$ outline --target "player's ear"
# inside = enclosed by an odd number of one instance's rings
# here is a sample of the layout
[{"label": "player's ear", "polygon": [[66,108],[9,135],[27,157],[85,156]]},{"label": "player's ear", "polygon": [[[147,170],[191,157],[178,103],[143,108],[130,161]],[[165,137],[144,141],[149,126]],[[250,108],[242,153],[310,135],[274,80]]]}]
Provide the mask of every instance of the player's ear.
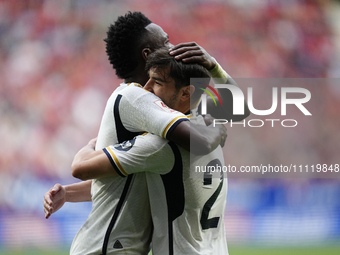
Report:
[{"label": "player's ear", "polygon": [[182,88],[181,98],[183,101],[190,100],[191,95],[194,93],[195,89],[196,88],[192,85],[189,85]]},{"label": "player's ear", "polygon": [[190,87],[190,96],[192,96],[195,91],[195,86],[193,85],[189,85]]},{"label": "player's ear", "polygon": [[145,61],[146,61],[149,54],[153,52],[152,51],[150,48],[144,48],[142,51],[142,56]]}]

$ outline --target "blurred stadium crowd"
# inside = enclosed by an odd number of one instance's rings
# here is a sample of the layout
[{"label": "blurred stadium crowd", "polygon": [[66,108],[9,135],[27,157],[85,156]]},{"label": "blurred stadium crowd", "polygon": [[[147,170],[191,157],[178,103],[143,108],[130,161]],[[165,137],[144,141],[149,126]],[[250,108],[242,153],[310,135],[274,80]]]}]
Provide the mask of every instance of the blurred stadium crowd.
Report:
[{"label": "blurred stadium crowd", "polygon": [[[336,78],[340,78],[339,37],[339,20],[334,20],[334,12],[340,7],[337,1],[279,0],[248,0],[210,1],[206,0],[176,1],[129,0],[125,1],[45,1],[39,0],[18,1],[0,0],[0,245],[18,245],[11,241],[9,225],[15,223],[17,215],[29,212],[43,219],[42,196],[56,181],[65,184],[75,181],[70,175],[70,165],[74,155],[87,141],[96,136],[107,98],[120,83],[106,57],[104,40],[108,25],[129,10],[140,10],[168,33],[173,44],[194,40],[206,49],[232,77],[245,79],[284,78],[321,78],[319,86],[311,87],[312,99],[309,105],[314,110],[312,119],[282,136],[277,129],[263,128],[254,130],[230,127],[227,161],[239,166],[245,158],[249,164],[256,162],[289,163],[292,157],[303,157],[303,163],[339,164],[340,88]],[[305,234],[313,240],[318,238],[317,232],[324,238],[340,238],[340,189],[338,180],[297,180],[266,180],[231,180],[229,199],[230,223],[226,222],[232,240],[241,240],[244,235],[251,235],[251,229],[258,228],[265,237],[272,236],[270,230],[265,230],[271,213],[278,231],[301,220],[303,215],[308,219],[297,234]],[[280,209],[295,208],[293,214],[287,214],[282,221]],[[304,215],[312,206],[320,213]],[[316,223],[316,233],[308,229],[310,222]],[[262,101],[261,94],[257,94],[254,102]],[[69,239],[53,239],[68,243],[72,237],[71,233]],[[273,153],[273,148],[282,153],[278,156]],[[46,224],[52,224],[54,220],[38,224]],[[288,236],[293,230],[287,229]],[[291,138],[294,144],[286,140]],[[303,154],[296,154],[295,149]]]}]

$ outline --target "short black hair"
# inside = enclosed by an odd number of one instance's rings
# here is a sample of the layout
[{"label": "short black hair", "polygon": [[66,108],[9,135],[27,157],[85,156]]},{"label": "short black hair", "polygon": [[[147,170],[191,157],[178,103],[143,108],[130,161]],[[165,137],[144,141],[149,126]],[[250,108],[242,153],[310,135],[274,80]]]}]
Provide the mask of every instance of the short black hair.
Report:
[{"label": "short black hair", "polygon": [[[169,54],[169,50],[163,47],[154,51],[148,56],[146,64],[146,70],[148,73],[150,69],[155,68],[159,68],[164,69],[170,67],[169,73],[169,77],[165,77],[165,79],[170,77],[175,81],[175,85],[177,90],[185,86],[192,85],[196,88],[204,87],[206,86],[202,84],[209,84],[211,76],[208,70],[204,67],[196,63],[185,63],[180,60],[176,60],[174,57]],[[196,89],[193,95],[193,99],[198,99],[203,92],[204,91],[200,89]],[[201,78],[199,79],[192,79],[194,78]]]},{"label": "short black hair", "polygon": [[148,25],[152,23],[145,15],[140,12],[129,12],[123,16],[119,16],[115,23],[110,25],[107,32],[107,36],[104,40],[106,43],[106,51],[109,58],[108,58],[113,67],[116,71],[116,75],[120,78],[123,79],[127,78],[130,73],[138,66],[138,60],[136,56],[136,53],[140,45],[148,32],[145,28]]}]

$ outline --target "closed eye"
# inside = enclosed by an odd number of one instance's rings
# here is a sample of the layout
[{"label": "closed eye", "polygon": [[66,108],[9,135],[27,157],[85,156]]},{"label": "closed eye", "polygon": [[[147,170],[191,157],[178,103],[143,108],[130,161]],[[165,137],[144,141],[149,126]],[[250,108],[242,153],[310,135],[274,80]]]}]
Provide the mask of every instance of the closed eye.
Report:
[{"label": "closed eye", "polygon": [[156,79],[156,77],[152,77],[152,78],[156,84],[162,86],[165,81],[164,81],[161,79],[157,77]]}]

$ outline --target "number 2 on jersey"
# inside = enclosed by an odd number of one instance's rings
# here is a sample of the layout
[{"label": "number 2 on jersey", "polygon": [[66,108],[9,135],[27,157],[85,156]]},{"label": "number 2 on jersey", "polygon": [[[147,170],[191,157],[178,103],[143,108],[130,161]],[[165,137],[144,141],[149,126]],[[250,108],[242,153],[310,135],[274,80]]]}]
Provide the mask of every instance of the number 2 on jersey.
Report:
[{"label": "number 2 on jersey", "polygon": [[[223,172],[221,170],[221,181],[217,189],[207,201],[204,205],[202,212],[201,218],[200,220],[201,226],[203,230],[211,228],[217,228],[220,217],[214,217],[209,219],[209,213],[212,207],[220,193],[223,185],[223,180],[224,180],[223,176]],[[220,161],[218,159],[214,159],[208,163],[206,168],[207,170],[204,174],[203,186],[204,185],[208,185],[212,184],[212,175],[209,170],[210,170],[209,166],[213,166],[213,167],[217,166],[217,165],[221,167],[220,169],[222,169],[222,165]]]}]

